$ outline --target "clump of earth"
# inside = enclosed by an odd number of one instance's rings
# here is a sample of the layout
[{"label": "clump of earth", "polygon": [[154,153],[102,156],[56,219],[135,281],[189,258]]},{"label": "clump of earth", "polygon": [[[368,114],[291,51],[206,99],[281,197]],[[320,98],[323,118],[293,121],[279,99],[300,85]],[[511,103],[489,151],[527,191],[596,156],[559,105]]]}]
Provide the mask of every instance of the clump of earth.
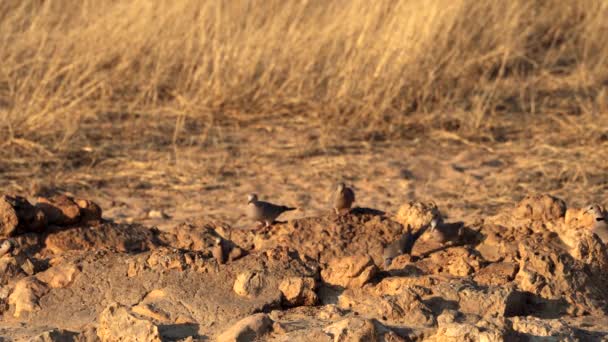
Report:
[{"label": "clump of earth", "polygon": [[[0,335],[7,340],[46,341],[313,341],[411,341],[600,340],[608,337],[608,255],[605,242],[593,231],[597,218],[583,208],[569,208],[563,200],[547,195],[529,195],[510,209],[490,217],[481,217],[472,224],[442,218],[441,208],[431,203],[405,202],[394,216],[370,208],[353,208],[350,212],[291,220],[255,230],[238,229],[219,221],[198,219],[162,231],[139,224],[116,223],[102,218],[102,209],[92,201],[61,195],[38,199],[35,204],[17,195],[0,196]],[[407,232],[417,236],[411,252],[396,256],[390,263],[384,263],[383,249]],[[433,219],[439,221],[442,239],[426,230]]]}]

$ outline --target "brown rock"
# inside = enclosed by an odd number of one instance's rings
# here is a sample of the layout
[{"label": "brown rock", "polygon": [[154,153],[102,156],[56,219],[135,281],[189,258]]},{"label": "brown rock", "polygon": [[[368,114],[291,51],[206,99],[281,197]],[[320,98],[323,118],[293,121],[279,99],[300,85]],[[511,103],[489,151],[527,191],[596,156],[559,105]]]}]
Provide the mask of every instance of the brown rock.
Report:
[{"label": "brown rock", "polygon": [[265,276],[263,271],[246,271],[239,274],[236,279],[234,283],[233,288],[234,292],[241,296],[252,297],[256,297],[262,290],[264,286],[266,286]]},{"label": "brown rock", "polygon": [[241,342],[257,340],[258,339],[269,331],[272,327],[273,321],[269,318],[267,314],[262,313],[258,313],[242,319],[233,325],[218,336],[216,340],[219,342]]},{"label": "brown rock", "polygon": [[279,286],[279,288],[288,304],[295,306],[303,305],[307,305],[309,306],[317,304],[318,300],[318,296],[315,292],[316,284],[315,279],[311,277],[290,277],[283,280]]},{"label": "brown rock", "polygon": [[67,263],[51,267],[45,271],[40,273],[36,274],[36,278],[46,284],[52,288],[63,288],[70,284],[78,273],[79,269],[75,265]]},{"label": "brown rock", "polygon": [[119,224],[105,223],[95,227],[76,227],[69,229],[53,232],[48,235],[45,240],[46,248],[52,252],[58,254],[70,251],[109,250],[113,250],[121,252],[139,251],[143,251],[158,245],[156,234],[153,230],[143,226],[137,225]]},{"label": "brown rock", "polygon": [[48,288],[34,277],[28,277],[20,280],[16,283],[12,293],[9,297],[9,305],[13,305],[15,308],[14,313],[14,317],[20,317],[24,313],[30,313],[39,309],[38,302],[39,298],[48,292]]},{"label": "brown rock", "polygon": [[130,312],[127,308],[116,303],[113,303],[106,307],[99,317],[98,322],[97,335],[102,342],[109,341],[131,341],[160,342],[161,340],[158,327],[148,320],[138,318]]},{"label": "brown rock", "polygon": [[392,323],[401,325],[430,326],[435,323],[435,319],[431,310],[414,290],[406,288],[396,293],[390,294],[382,293],[380,289],[366,286],[364,289],[346,289],[338,298],[338,305],[340,309],[354,311],[359,313],[367,317],[382,320],[386,320]]},{"label": "brown rock", "polygon": [[73,199],[65,195],[56,195],[49,198],[39,197],[36,206],[43,211],[48,220],[49,223],[59,225],[61,226],[74,224],[78,222],[80,218],[80,207],[75,203]]},{"label": "brown rock", "polygon": [[321,276],[324,282],[331,285],[347,288],[356,288],[361,287],[371,279],[377,273],[377,268],[369,255],[356,255],[333,260],[329,264],[326,268],[321,271]]},{"label": "brown rock", "polygon": [[437,206],[433,203],[411,202],[401,205],[394,219],[405,227],[410,226],[414,232],[425,226],[429,225],[433,219],[437,219],[441,220],[441,214]]},{"label": "brown rock", "polygon": [[378,341],[376,328],[373,322],[369,320],[355,317],[351,317],[332,324],[324,328],[324,332],[332,337],[334,342],[369,342]]},{"label": "brown rock", "polygon": [[95,224],[101,222],[102,218],[102,211],[101,207],[92,201],[84,199],[75,199],[74,201],[80,210],[80,222],[88,224]]},{"label": "brown rock", "polygon": [[490,286],[492,285],[497,286],[503,285],[513,280],[518,270],[518,265],[514,263],[510,262],[500,262],[496,263],[493,263],[475,273],[474,279],[479,285]]},{"label": "brown rock", "polygon": [[481,320],[474,324],[470,323],[445,323],[439,322],[437,333],[427,340],[432,341],[461,342],[459,341],[470,342],[475,342],[479,341],[490,342],[503,342],[508,335],[508,331],[503,321],[499,320],[493,320],[489,321],[485,320]]},{"label": "brown rock", "polygon": [[475,314],[484,317],[508,317],[523,314],[525,307],[525,296],[511,287],[491,287],[487,288],[465,287],[458,292],[459,298],[459,307],[462,312],[471,314]]},{"label": "brown rock", "polygon": [[515,317],[511,318],[513,330],[524,335],[537,337],[540,341],[541,339],[551,337],[552,340],[567,341],[575,341],[577,340],[572,329],[560,319],[542,319],[530,316],[525,317]]},{"label": "brown rock", "polygon": [[19,219],[16,211],[11,202],[9,197],[5,196],[0,196],[0,237],[6,237],[10,236],[15,232],[17,228],[19,223]]},{"label": "brown rock", "polygon": [[30,204],[24,197],[4,195],[0,197],[0,237],[7,237],[17,233],[30,232],[39,232],[45,230],[47,223],[47,219],[43,212]]},{"label": "brown rock", "polygon": [[72,342],[76,341],[76,333],[75,333],[60,329],[51,329],[53,330],[46,331],[36,336],[29,339],[28,342]]},{"label": "brown rock", "polygon": [[529,219],[535,221],[549,221],[558,219],[564,217],[566,210],[566,205],[564,201],[560,199],[547,194],[537,194],[535,195],[529,195],[522,199],[514,209],[513,214],[516,218],[523,219]]}]

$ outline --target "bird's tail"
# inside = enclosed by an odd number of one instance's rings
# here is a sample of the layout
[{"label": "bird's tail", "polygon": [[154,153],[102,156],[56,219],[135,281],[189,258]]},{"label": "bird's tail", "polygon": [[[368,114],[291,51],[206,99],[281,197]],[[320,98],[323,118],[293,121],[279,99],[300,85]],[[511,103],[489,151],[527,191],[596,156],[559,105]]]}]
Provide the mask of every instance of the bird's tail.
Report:
[{"label": "bird's tail", "polygon": [[292,211],[298,209],[294,207],[287,207],[285,206],[283,207],[284,211]]}]

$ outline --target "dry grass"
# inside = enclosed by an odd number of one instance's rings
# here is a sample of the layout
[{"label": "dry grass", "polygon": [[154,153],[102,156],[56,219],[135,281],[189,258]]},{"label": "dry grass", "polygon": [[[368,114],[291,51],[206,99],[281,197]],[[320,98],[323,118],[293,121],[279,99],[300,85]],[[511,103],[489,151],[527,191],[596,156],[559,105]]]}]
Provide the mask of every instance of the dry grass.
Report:
[{"label": "dry grass", "polygon": [[100,113],[137,113],[157,119],[159,115],[173,118],[177,134],[185,117],[202,118],[207,128],[224,119],[280,112],[307,114],[311,120],[397,134],[410,113],[439,114],[462,119],[465,128],[481,128],[503,113],[544,114],[558,113],[595,115],[607,112],[608,82],[608,2],[601,0],[536,0],[490,1],[462,0],[396,1],[340,0],[156,1],[140,0],[121,1],[9,0],[0,2],[0,131],[12,138],[61,144],[78,131],[81,120],[95,120]]}]

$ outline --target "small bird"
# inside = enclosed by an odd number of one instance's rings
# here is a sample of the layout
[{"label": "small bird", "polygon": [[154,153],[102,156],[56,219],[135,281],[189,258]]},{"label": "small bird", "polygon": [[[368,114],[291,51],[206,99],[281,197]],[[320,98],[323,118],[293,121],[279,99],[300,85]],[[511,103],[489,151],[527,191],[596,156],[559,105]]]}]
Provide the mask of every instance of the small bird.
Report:
[{"label": "small bird", "polygon": [[601,209],[598,205],[592,205],[587,208],[586,212],[592,215],[594,219],[594,225],[592,229],[593,233],[597,235],[604,244],[608,244],[608,224],[605,216]]},{"label": "small bird", "polygon": [[260,223],[265,225],[265,227],[269,227],[273,223],[275,222],[276,218],[286,211],[296,210],[296,208],[273,204],[268,202],[263,201],[259,201],[257,194],[248,194],[247,216],[253,220]]},{"label": "small bird", "polygon": [[458,240],[462,234],[462,226],[456,228],[452,225],[445,225],[441,223],[438,219],[433,219],[430,224],[429,232],[434,240],[442,244],[447,243],[453,244],[458,241]]},{"label": "small bird", "polygon": [[351,187],[347,187],[343,182],[339,183],[333,198],[333,209],[335,210],[336,214],[340,214],[342,211],[349,210],[355,200],[355,194]]},{"label": "small bird", "polygon": [[8,239],[3,241],[0,244],[0,257],[8,253],[12,250],[13,246],[12,242]]},{"label": "small bird", "polygon": [[216,237],[214,241],[214,244],[211,250],[212,254],[212,256],[216,259],[219,264],[223,264],[225,263],[225,259],[224,252],[222,246],[222,240],[220,237]]},{"label": "small bird", "polygon": [[411,232],[411,227],[408,226],[406,233],[402,234],[399,238],[387,245],[383,250],[384,266],[387,267],[391,265],[393,259],[403,254],[410,253],[414,244],[415,240],[414,236]]}]

